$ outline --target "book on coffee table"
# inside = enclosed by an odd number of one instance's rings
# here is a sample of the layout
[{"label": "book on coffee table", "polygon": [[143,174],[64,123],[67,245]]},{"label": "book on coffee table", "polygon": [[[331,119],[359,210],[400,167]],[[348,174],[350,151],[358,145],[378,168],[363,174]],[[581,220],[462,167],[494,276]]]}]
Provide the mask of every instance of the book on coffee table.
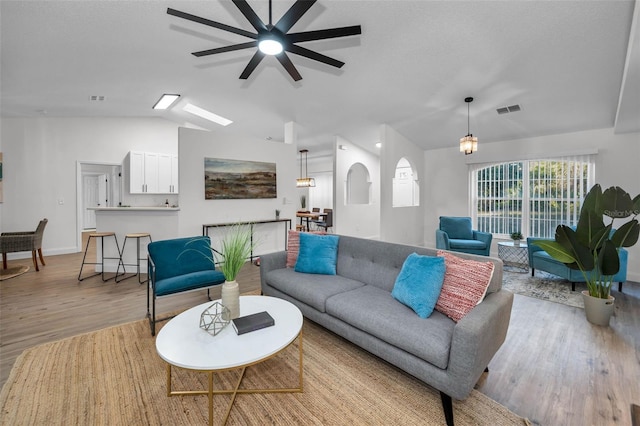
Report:
[{"label": "book on coffee table", "polygon": [[234,328],[237,334],[239,335],[265,328],[271,326],[275,325],[275,322],[268,312],[264,311],[244,316],[233,319],[232,322]]}]

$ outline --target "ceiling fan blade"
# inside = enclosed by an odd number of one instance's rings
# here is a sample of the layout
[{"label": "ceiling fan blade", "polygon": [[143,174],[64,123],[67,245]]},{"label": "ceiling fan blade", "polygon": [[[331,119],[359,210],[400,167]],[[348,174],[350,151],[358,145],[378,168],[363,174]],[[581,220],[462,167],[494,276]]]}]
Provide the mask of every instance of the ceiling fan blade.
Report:
[{"label": "ceiling fan blade", "polygon": [[241,74],[239,78],[241,79],[245,79],[246,80],[255,69],[262,60],[264,58],[265,54],[258,50],[251,59]]},{"label": "ceiling fan blade", "polygon": [[356,35],[361,34],[361,26],[359,25],[353,26],[336,28],[303,32],[287,34],[286,37],[291,43],[310,41]]},{"label": "ceiling fan blade", "polygon": [[285,47],[286,50],[292,53],[309,58],[335,67],[340,68],[345,64],[342,62],[324,55],[296,45],[290,44]]},{"label": "ceiling fan blade", "polygon": [[258,32],[267,31],[267,27],[245,0],[232,0],[235,5],[245,17]]},{"label": "ceiling fan blade", "polygon": [[288,32],[293,26],[313,5],[317,0],[297,0],[274,26],[283,33]]},{"label": "ceiling fan blade", "polygon": [[239,28],[234,27],[224,24],[213,21],[187,13],[179,11],[174,9],[168,8],[167,13],[171,15],[205,25],[240,35],[255,39],[257,39],[257,34],[252,33]]},{"label": "ceiling fan blade", "polygon": [[301,75],[299,73],[290,59],[285,52],[283,52],[275,56],[294,80],[294,81],[298,81],[302,79]]},{"label": "ceiling fan blade", "polygon": [[200,51],[194,52],[193,51],[192,55],[199,57],[215,54],[233,51],[249,48],[256,47],[258,44],[257,40],[254,41],[233,45],[217,48]]}]

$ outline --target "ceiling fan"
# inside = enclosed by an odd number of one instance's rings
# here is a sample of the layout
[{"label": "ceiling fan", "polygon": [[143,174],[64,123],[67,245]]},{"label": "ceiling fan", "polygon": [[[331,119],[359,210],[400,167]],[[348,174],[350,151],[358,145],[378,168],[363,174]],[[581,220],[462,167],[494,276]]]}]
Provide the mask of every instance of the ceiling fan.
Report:
[{"label": "ceiling fan", "polygon": [[302,78],[286,52],[295,54],[339,68],[343,66],[343,62],[297,45],[296,43],[349,36],[362,34],[360,25],[294,33],[287,33],[294,25],[311,7],[318,0],[297,0],[274,26],[272,22],[272,0],[269,0],[269,23],[265,24],[257,15],[245,0],[231,0],[255,29],[256,33],[251,32],[173,9],[167,8],[167,14],[254,39],[248,42],[191,53],[198,57],[250,48],[259,47],[241,74],[239,79],[247,79],[266,55],[274,55],[294,80],[299,82]]}]

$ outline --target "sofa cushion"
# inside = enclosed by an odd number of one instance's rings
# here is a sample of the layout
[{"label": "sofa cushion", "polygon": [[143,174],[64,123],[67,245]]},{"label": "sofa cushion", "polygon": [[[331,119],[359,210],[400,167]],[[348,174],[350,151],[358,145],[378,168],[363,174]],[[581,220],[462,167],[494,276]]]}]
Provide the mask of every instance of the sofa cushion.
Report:
[{"label": "sofa cushion", "polygon": [[298,257],[295,268],[295,272],[300,272],[312,274],[336,275],[337,252],[338,248],[339,236],[335,235],[317,235],[303,232],[300,236],[300,247]]},{"label": "sofa cushion", "polygon": [[361,282],[335,275],[325,275],[298,273],[289,268],[282,268],[267,272],[265,276],[265,280],[268,285],[308,305],[321,312],[325,313],[325,304],[328,297],[354,289],[365,285]]},{"label": "sofa cushion", "polygon": [[214,270],[207,270],[203,271],[199,271],[163,279],[155,282],[155,292],[157,296],[162,296],[180,292],[203,288],[207,284],[211,286],[224,283],[225,282],[225,278],[222,272]]},{"label": "sofa cushion", "polygon": [[463,259],[448,252],[439,250],[437,255],[445,257],[446,269],[442,290],[435,309],[451,318],[456,322],[460,320],[478,304],[481,302],[485,295],[493,274],[494,268],[493,262],[483,262],[467,259]]},{"label": "sofa cushion", "polygon": [[[287,251],[286,266],[294,269],[298,256],[300,243],[299,242],[299,237],[300,231],[290,230],[288,232]],[[327,232],[323,231],[309,231],[310,233],[323,235]]]},{"label": "sofa cushion", "polygon": [[444,217],[440,217],[440,229],[446,233],[449,239],[465,239],[469,240],[473,239],[473,233],[471,219],[470,217]]},{"label": "sofa cushion", "polygon": [[411,309],[395,300],[388,291],[370,285],[366,285],[354,290],[331,297],[327,300],[326,307],[327,313],[359,329],[412,354],[442,369],[447,368],[453,331],[455,324],[452,320],[436,311],[427,319],[419,318]]},{"label": "sofa cushion", "polygon": [[451,239],[450,239],[449,241],[451,249],[463,249],[482,250],[486,248],[486,244],[482,241],[478,240]]},{"label": "sofa cushion", "polygon": [[391,294],[398,301],[412,308],[419,317],[426,318],[430,316],[438,299],[442,286],[445,273],[445,263],[443,257],[423,256],[413,253],[407,257],[397,278]]}]

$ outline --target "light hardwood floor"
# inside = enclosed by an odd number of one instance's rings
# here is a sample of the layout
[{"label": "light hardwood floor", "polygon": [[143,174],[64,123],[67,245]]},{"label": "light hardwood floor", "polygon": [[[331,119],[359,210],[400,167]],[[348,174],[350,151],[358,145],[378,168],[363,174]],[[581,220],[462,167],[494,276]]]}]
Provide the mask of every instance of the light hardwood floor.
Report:
[{"label": "light hardwood floor", "polygon": [[[490,372],[482,377],[477,387],[482,392],[537,425],[631,425],[630,403],[640,404],[640,283],[626,283],[622,294],[614,291],[616,306],[610,327],[593,326],[587,322],[581,309],[516,295],[507,340],[489,365]],[[144,318],[146,311],[146,289],[133,278],[116,284],[112,281],[103,283],[98,276],[78,283],[77,274],[83,256],[78,254],[45,257],[48,264],[37,273],[32,269],[21,276],[0,282],[0,384],[4,384],[17,356],[27,347],[126,322]],[[159,299],[158,309],[165,313],[187,308],[206,301],[206,292],[200,291]],[[242,292],[259,289],[259,268],[247,263],[238,279]],[[30,264],[30,259],[11,261],[9,265]],[[219,288],[212,291],[212,297],[219,297]]]}]

